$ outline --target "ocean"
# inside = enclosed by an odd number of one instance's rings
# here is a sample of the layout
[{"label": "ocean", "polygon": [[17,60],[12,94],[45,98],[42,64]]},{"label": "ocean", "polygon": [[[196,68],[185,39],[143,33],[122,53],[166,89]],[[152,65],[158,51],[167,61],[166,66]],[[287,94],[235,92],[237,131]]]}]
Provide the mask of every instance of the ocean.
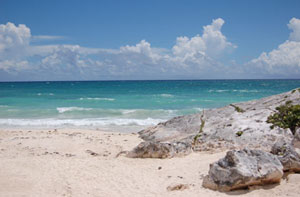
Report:
[{"label": "ocean", "polygon": [[198,113],[205,109],[220,107],[233,103],[252,100],[281,93],[300,87],[300,80],[172,80],[168,81],[79,81],[57,82],[0,82],[0,128],[7,128],[33,127],[44,128],[80,127],[89,128],[113,128],[118,130],[127,129],[131,127],[138,129],[153,125],[176,116],[189,114]]}]

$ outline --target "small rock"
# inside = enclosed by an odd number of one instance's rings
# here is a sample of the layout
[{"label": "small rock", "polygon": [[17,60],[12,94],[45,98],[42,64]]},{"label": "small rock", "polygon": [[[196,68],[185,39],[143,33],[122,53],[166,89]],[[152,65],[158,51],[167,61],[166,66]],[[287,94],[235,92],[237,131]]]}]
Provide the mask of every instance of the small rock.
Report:
[{"label": "small rock", "polygon": [[189,185],[185,184],[176,184],[174,185],[168,186],[167,189],[169,191],[173,191],[178,190],[183,191],[181,190],[189,189]]},{"label": "small rock", "polygon": [[295,132],[293,142],[292,140],[292,145],[296,148],[300,149],[300,128],[298,128]]},{"label": "small rock", "polygon": [[72,157],[76,155],[74,154],[66,153],[65,156],[68,157]]},{"label": "small rock", "polygon": [[279,140],[274,144],[272,148],[271,153],[277,155],[278,159],[279,159],[283,166],[283,170],[285,171],[296,172],[300,172],[300,157],[298,153],[296,152],[294,147],[289,143],[282,139],[280,140]]},{"label": "small rock", "polygon": [[161,170],[163,168],[160,166],[159,165],[158,170]]},{"label": "small rock", "polygon": [[225,192],[233,190],[238,189],[246,188],[253,185],[261,185],[280,182],[283,175],[283,166],[275,155],[259,150],[244,149],[239,151],[228,151],[225,157],[214,163],[210,165],[209,175],[206,176],[203,181],[203,187],[211,189]]},{"label": "small rock", "polygon": [[174,151],[172,145],[169,143],[150,142],[142,142],[140,144],[127,154],[127,157],[136,158],[166,158],[171,157],[174,155]]},{"label": "small rock", "polygon": [[85,152],[93,156],[99,156],[99,154],[94,152],[90,150],[86,150]]},{"label": "small rock", "polygon": [[167,142],[163,143],[151,141],[146,141],[148,142],[142,142],[132,150],[133,151],[128,152],[127,157],[136,158],[170,158],[176,156],[186,155],[190,153],[192,149],[190,144],[182,142],[167,143]]}]

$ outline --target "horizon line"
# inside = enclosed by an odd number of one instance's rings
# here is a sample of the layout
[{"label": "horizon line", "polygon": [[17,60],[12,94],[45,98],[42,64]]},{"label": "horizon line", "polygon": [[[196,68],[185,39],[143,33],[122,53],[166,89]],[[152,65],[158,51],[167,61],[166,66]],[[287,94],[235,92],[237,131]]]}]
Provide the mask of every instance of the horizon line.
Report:
[{"label": "horizon line", "polygon": [[233,80],[274,80],[300,80],[300,78],[256,78],[240,79],[236,78],[238,79],[122,79],[116,80],[118,79],[104,80],[39,80],[27,81],[23,80],[17,81],[0,81],[0,83],[18,83],[27,82],[31,83],[38,82],[108,82],[127,81],[223,81],[228,80],[226,81]]}]

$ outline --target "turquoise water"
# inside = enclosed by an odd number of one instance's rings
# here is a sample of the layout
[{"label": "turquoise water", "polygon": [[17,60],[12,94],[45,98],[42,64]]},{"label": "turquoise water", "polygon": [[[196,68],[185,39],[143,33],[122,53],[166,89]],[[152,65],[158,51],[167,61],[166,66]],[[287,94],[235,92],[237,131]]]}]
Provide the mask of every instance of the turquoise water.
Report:
[{"label": "turquoise water", "polygon": [[176,116],[200,112],[203,109],[219,107],[232,103],[257,99],[291,90],[300,86],[300,80],[202,80],[196,81],[102,81],[80,82],[4,82],[0,83],[0,127],[19,126],[47,126],[51,127],[76,126],[90,127],[111,126],[127,126],[136,125],[145,126],[152,125]]}]

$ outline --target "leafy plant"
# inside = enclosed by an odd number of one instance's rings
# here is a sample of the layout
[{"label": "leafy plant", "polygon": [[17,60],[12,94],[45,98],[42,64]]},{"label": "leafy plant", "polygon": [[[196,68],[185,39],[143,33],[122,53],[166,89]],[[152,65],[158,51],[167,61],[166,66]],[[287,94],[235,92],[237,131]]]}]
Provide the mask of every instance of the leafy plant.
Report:
[{"label": "leafy plant", "polygon": [[200,128],[198,133],[194,138],[194,144],[196,142],[199,137],[201,137],[202,133],[203,133],[203,129],[205,124],[205,120],[203,120],[203,118],[204,114],[200,117],[201,125],[200,123]]},{"label": "leafy plant", "polygon": [[295,93],[297,89],[299,93],[300,92],[300,88],[298,88],[293,90],[292,89],[291,93]]},{"label": "leafy plant", "polygon": [[238,113],[242,113],[246,111],[241,108],[235,105],[231,104],[229,105],[235,108],[235,111],[240,112]]},{"label": "leafy plant", "polygon": [[283,105],[278,106],[280,107],[276,107],[277,112],[272,115],[269,116],[267,120],[267,123],[271,123],[272,124],[270,128],[272,129],[277,126],[285,129],[289,128],[294,135],[296,130],[299,126],[300,128],[300,105],[292,105],[292,101],[288,101]]},{"label": "leafy plant", "polygon": [[243,135],[243,131],[240,131],[236,132],[236,135],[239,137]]}]

